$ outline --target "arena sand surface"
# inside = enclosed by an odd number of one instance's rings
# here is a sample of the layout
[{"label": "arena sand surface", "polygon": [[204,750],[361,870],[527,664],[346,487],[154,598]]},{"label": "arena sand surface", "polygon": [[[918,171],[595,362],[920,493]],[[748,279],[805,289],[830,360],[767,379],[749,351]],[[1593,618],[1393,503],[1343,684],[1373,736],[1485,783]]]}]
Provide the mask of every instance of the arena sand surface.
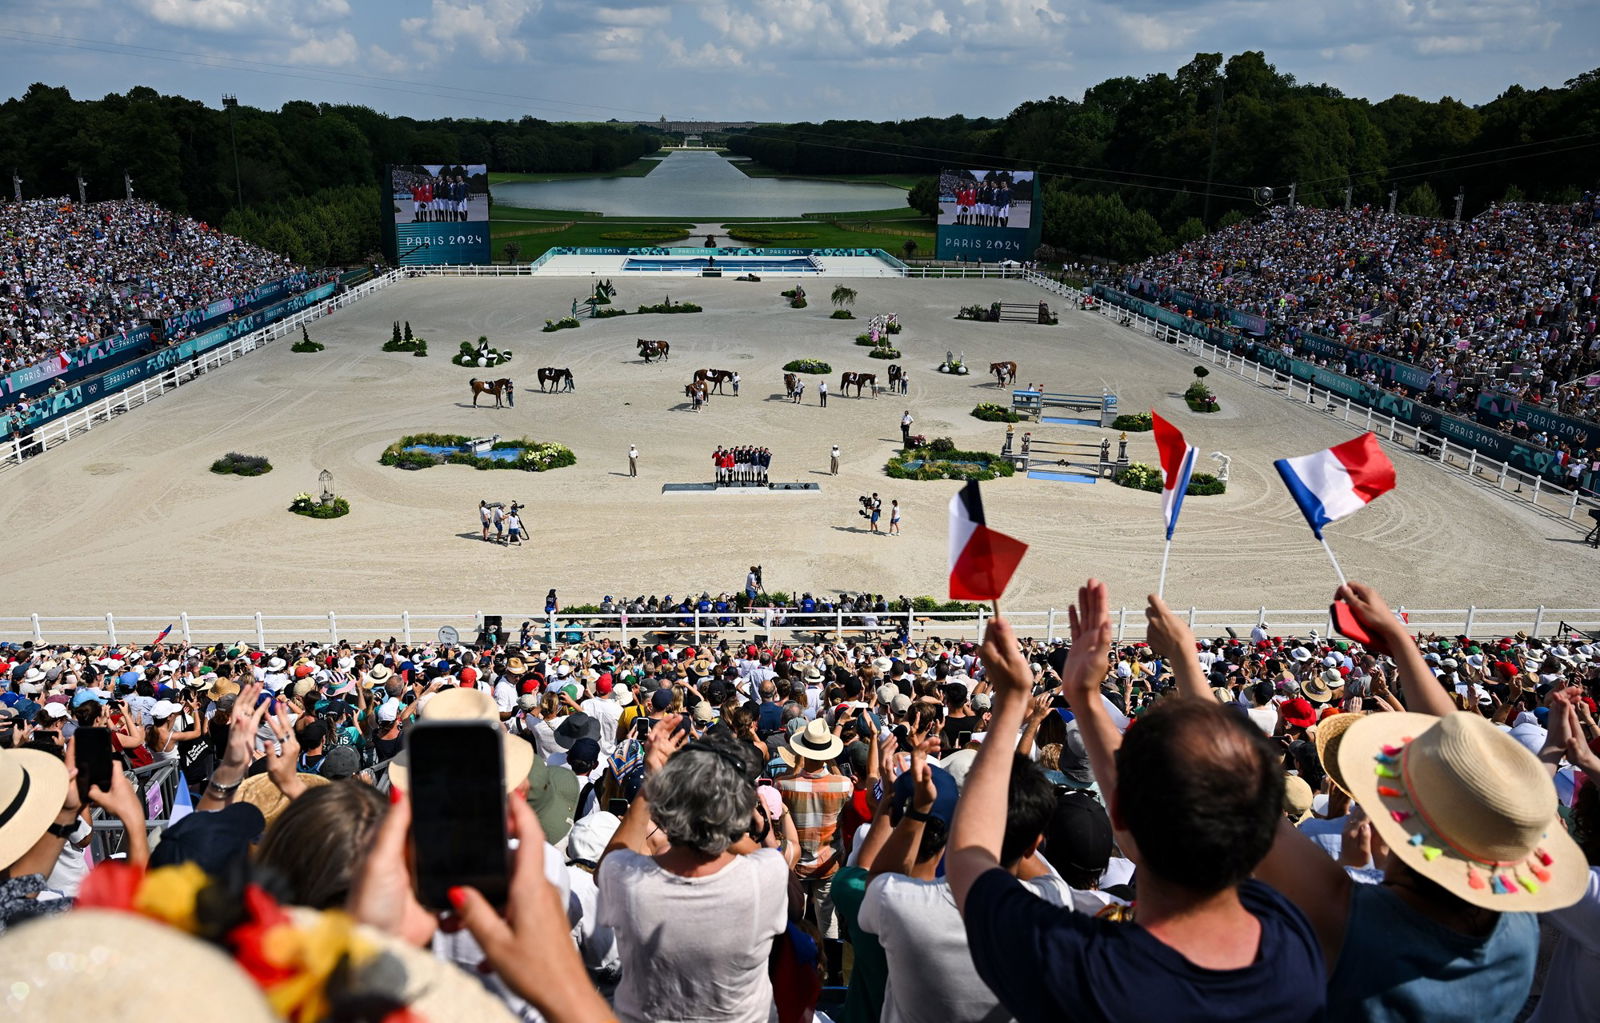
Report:
[{"label": "arena sand surface", "polygon": [[[769,590],[945,595],[947,502],[959,483],[891,481],[882,468],[899,443],[898,417],[909,407],[917,432],[971,449],[999,450],[1004,427],[970,417],[976,402],[1009,400],[981,371],[959,379],[935,371],[948,348],[964,353],[971,366],[1016,359],[1022,379],[1052,391],[1118,393],[1123,411],[1157,408],[1185,430],[1210,471],[1212,450],[1233,456],[1228,493],[1186,501],[1170,564],[1169,602],[1217,609],[1325,607],[1336,584],[1329,564],[1276,476],[1270,461],[1348,440],[1353,431],[1224,372],[1210,376],[1224,411],[1196,416],[1180,400],[1196,360],[1090,314],[1063,308],[1060,326],[963,323],[951,317],[964,303],[1037,302],[1045,293],[1020,281],[857,280],[856,321],[828,320],[830,282],[815,281],[811,308],[791,311],[778,295],[784,281],[618,279],[620,305],[691,299],[707,308],[701,315],[626,316],[549,334],[539,330],[587,286],[581,279],[405,280],[311,325],[325,352],[295,355],[285,338],[6,474],[0,492],[1,615],[438,612],[528,614],[554,586],[566,603],[598,603],[602,596],[739,590],[748,565],[761,563]],[[1576,531],[1414,458],[1397,454],[1398,489],[1327,532],[1347,572],[1411,608],[1600,606],[1593,558]],[[1159,497],[1115,486],[1047,482],[1017,477],[984,485],[989,523],[1032,544],[1004,602],[1013,610],[1065,607],[1088,574],[1108,580],[1114,605],[1141,606],[1160,568]],[[576,466],[541,474],[442,466],[410,472],[379,465],[380,452],[402,435],[426,431],[557,440],[577,452]],[[817,377],[808,377],[805,405],[784,401],[781,365],[803,355],[831,362],[830,390],[843,370],[886,371],[852,340],[873,312],[899,313],[910,395],[817,402]],[[820,494],[664,495],[663,483],[707,481],[714,446],[744,443],[771,447],[774,479],[820,483]],[[483,335],[515,352],[516,409],[470,408],[469,370],[448,362],[459,343]],[[478,500],[524,501],[533,538],[519,550],[480,542]],[[314,492],[324,467],[354,510],[341,520],[313,521],[285,511],[296,492]],[[683,386],[697,367],[737,369],[743,396],[713,398],[703,413],[688,412]],[[869,535],[855,498],[875,491],[903,506],[903,536]],[[229,450],[267,456],[276,468],[261,478],[215,476],[207,466]],[[1088,456],[1108,430],[1019,424],[1043,444],[1080,444]],[[431,342],[428,359],[379,350],[398,318]],[[577,391],[542,395],[533,383],[538,366],[571,367]],[[670,340],[671,361],[645,366],[634,352],[638,336]],[[1150,434],[1130,435],[1133,459],[1156,462]],[[841,475],[826,476],[830,444],[843,448]],[[640,448],[640,478],[626,477],[628,444]]]}]

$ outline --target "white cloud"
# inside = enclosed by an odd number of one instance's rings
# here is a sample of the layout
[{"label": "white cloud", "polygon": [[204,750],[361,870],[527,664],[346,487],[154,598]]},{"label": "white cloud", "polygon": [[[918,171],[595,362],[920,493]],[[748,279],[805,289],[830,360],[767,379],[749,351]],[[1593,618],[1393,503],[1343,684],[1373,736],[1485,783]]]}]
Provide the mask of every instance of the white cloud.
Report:
[{"label": "white cloud", "polygon": [[222,33],[239,33],[263,29],[280,29],[288,25],[324,24],[347,18],[351,14],[348,0],[135,0],[134,8],[157,22],[170,27]]},{"label": "white cloud", "polygon": [[525,21],[533,19],[541,8],[540,0],[432,0],[429,17],[404,19],[402,29],[418,51],[431,58],[453,51],[461,44],[469,45],[480,57],[494,61],[519,61],[527,58],[530,52],[519,37]]}]

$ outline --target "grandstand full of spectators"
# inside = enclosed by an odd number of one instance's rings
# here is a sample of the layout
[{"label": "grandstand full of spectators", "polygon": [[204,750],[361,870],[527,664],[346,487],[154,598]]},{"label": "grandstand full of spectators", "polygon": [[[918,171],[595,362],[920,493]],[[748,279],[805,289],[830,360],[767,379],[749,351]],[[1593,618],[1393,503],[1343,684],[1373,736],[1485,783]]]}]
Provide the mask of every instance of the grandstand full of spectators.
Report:
[{"label": "grandstand full of spectators", "polygon": [[[1020,639],[997,617],[981,642],[888,636],[686,643],[667,634],[548,643],[529,638],[472,648],[395,642],[110,646],[0,644],[0,948],[12,1009],[37,1019],[112,1010],[176,975],[203,979],[201,1004],[247,1020],[425,1018],[591,1023],[671,1019],[766,1020],[1324,1019],[1559,1020],[1595,1018],[1600,874],[1599,644],[1590,636],[1414,636],[1374,590],[1353,582],[1337,592],[1370,641],[1277,633],[1270,625],[1201,641],[1155,596],[1146,609],[1148,643],[1115,644],[1106,587],[1090,579],[1073,610],[1070,644]],[[416,783],[407,739],[430,721],[478,721],[501,745],[507,807],[509,896],[498,913],[474,888],[453,888],[444,915],[413,897],[413,867],[442,835],[410,828],[417,802],[450,794]],[[67,773],[87,729],[108,729],[120,768],[82,797]],[[152,816],[166,825],[154,847],[145,835]]]},{"label": "grandstand full of spectators", "polygon": [[142,319],[169,317],[246,291],[301,270],[287,259],[199,222],[142,201],[109,201],[82,205],[63,198],[0,203],[0,374],[37,363],[50,356],[137,326]]},{"label": "grandstand full of spectators", "polygon": [[1454,411],[1471,411],[1480,391],[1503,393],[1570,415],[1593,418],[1600,414],[1600,389],[1584,381],[1600,369],[1596,287],[1600,284],[1600,231],[1595,194],[1571,204],[1499,203],[1467,222],[1388,214],[1370,207],[1348,210],[1276,207],[1255,218],[1204,237],[1133,267],[1132,276],[1270,320],[1274,335],[1303,358],[1327,364],[1327,357],[1300,350],[1296,342],[1308,332],[1418,366],[1431,376],[1427,389],[1406,395]]}]

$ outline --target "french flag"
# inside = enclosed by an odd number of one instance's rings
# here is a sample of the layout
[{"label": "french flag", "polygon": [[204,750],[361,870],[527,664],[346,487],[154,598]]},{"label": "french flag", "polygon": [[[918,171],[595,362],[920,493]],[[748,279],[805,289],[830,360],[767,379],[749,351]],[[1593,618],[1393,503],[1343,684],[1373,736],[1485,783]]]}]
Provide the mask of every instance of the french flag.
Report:
[{"label": "french flag", "polygon": [[1165,538],[1170,541],[1173,535],[1186,491],[1193,473],[1198,455],[1197,448],[1187,443],[1181,431],[1152,411],[1152,426],[1163,476],[1163,488],[1162,507],[1166,530]]},{"label": "french flag", "polygon": [[1274,464],[1316,537],[1322,540],[1322,527],[1357,511],[1395,487],[1395,468],[1382,450],[1375,434],[1368,432],[1359,437],[1314,454],[1277,460]]},{"label": "french flag", "polygon": [[173,626],[170,623],[156,638],[152,645],[158,645],[162,643],[172,631]]},{"label": "french flag", "polygon": [[65,350],[58,353],[58,361],[59,369],[65,370],[71,366],[71,359]]},{"label": "french flag", "polygon": [[997,601],[1027,549],[1027,545],[986,526],[978,481],[970,480],[951,500],[949,546],[950,565],[949,584],[951,598],[956,600]]}]

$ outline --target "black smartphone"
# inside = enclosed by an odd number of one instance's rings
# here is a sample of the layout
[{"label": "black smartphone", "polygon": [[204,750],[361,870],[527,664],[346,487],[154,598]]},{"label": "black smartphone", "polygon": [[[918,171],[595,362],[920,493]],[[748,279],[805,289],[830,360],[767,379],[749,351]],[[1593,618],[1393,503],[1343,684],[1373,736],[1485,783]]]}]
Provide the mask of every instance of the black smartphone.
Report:
[{"label": "black smartphone", "polygon": [[607,811],[616,816],[621,817],[626,815],[630,805],[629,800],[620,797],[608,800]]},{"label": "black smartphone", "polygon": [[472,886],[497,907],[505,905],[509,884],[509,860],[501,731],[493,723],[477,721],[420,721],[408,734],[407,751],[412,817],[410,838],[416,897],[423,906],[434,911],[450,910],[449,890],[457,886]]},{"label": "black smartphone", "polygon": [[75,765],[78,771],[77,783],[81,800],[87,804],[90,787],[96,787],[107,794],[111,791],[113,763],[111,732],[105,727],[81,727],[74,732]]}]

